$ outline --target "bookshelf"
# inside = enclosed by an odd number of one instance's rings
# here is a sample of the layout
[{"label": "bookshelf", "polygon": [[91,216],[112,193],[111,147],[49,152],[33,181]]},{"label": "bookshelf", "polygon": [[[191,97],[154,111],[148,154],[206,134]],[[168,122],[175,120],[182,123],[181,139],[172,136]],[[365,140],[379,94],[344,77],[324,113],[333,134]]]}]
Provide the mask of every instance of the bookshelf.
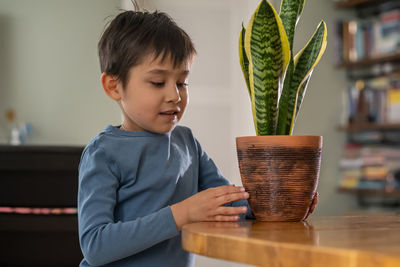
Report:
[{"label": "bookshelf", "polygon": [[379,64],[390,62],[396,62],[400,61],[400,53],[393,53],[395,54],[377,56],[370,58],[361,59],[356,61],[348,61],[339,63],[337,67],[340,68],[352,68],[369,66]]},{"label": "bookshelf", "polygon": [[[396,199],[395,206],[400,208],[400,0],[349,0],[337,2],[335,6],[339,12],[345,9],[347,13],[346,19],[337,18],[335,34],[337,60],[336,67],[343,69],[347,72],[348,86],[343,94],[346,124],[338,126],[336,130],[346,133],[346,144],[343,145],[342,154],[339,164],[341,176],[337,191],[357,196],[359,203],[367,203],[366,199],[376,197]],[[349,19],[348,12],[353,12],[353,17]]]},{"label": "bookshelf", "polygon": [[345,126],[339,126],[338,125],[337,130],[345,132],[358,132],[374,130],[381,131],[389,130],[400,131],[400,123],[357,123],[359,124],[352,123],[354,124],[349,124]]},{"label": "bookshelf", "polygon": [[386,191],[388,190],[381,190],[361,189],[352,189],[340,187],[339,186],[338,191],[343,192],[349,193],[357,195],[362,195],[369,196],[367,195],[374,196],[389,196],[400,197],[400,190]]},{"label": "bookshelf", "polygon": [[379,3],[391,1],[389,0],[351,0],[347,1],[340,1],[336,4],[336,8],[341,9],[345,9],[354,8],[362,6],[367,6],[374,5]]}]

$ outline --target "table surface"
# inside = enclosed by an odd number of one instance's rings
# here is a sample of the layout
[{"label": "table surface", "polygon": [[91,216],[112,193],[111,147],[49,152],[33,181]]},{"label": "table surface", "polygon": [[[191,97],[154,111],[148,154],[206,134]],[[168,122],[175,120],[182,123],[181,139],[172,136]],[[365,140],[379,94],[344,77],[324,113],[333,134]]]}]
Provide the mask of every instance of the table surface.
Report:
[{"label": "table surface", "polygon": [[319,217],[313,216],[302,222],[260,222],[253,220],[248,220],[236,223],[226,222],[222,223],[216,222],[204,222],[185,225],[182,231],[182,245],[184,249],[190,252],[206,256],[260,266],[299,267],[303,266],[312,267],[373,267],[400,267],[400,215],[392,214],[385,215],[351,216],[335,216]]}]

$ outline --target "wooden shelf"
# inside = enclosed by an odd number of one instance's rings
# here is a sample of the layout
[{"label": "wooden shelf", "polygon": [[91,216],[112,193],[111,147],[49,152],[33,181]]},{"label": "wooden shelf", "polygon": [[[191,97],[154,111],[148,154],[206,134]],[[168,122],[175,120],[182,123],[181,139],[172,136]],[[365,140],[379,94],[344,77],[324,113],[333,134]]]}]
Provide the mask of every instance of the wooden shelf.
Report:
[{"label": "wooden shelf", "polygon": [[346,62],[342,63],[337,66],[339,68],[350,68],[363,67],[375,64],[380,64],[389,62],[400,61],[400,53],[395,53],[397,54],[392,54],[373,58],[369,58],[357,61],[351,62]]},{"label": "wooden shelf", "polygon": [[343,1],[336,4],[336,7],[340,9],[346,9],[353,8],[361,6],[368,6],[380,3],[383,3],[389,0],[353,0],[349,0],[347,1]]},{"label": "wooden shelf", "polygon": [[370,123],[367,123],[363,124],[352,124],[345,126],[340,126],[337,128],[339,131],[352,132],[362,131],[375,130],[400,130],[400,123],[388,123],[382,124]]},{"label": "wooden shelf", "polygon": [[340,187],[338,189],[339,192],[352,193],[350,194],[361,195],[380,196],[389,196],[400,197],[400,190],[389,191],[385,190],[364,189],[352,189]]}]

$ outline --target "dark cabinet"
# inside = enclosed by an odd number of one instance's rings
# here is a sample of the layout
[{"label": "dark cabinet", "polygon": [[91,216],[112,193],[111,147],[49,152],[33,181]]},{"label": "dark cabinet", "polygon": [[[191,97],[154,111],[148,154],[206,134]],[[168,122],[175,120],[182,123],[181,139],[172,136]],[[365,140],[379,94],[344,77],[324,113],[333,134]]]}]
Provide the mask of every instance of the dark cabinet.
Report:
[{"label": "dark cabinet", "polygon": [[0,146],[0,262],[0,266],[78,266],[82,256],[79,245],[76,208],[77,202],[78,178],[78,166],[83,147],[51,146]]}]

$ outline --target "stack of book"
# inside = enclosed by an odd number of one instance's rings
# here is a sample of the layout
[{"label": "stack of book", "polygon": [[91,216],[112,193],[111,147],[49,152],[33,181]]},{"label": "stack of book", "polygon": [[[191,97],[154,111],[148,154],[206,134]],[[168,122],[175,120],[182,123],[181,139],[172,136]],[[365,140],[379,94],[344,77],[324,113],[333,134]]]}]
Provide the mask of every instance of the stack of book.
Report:
[{"label": "stack of book", "polygon": [[[400,172],[400,149],[398,148],[377,146],[365,146],[354,144],[347,144],[343,150],[343,156],[340,162],[341,177],[340,185],[342,188],[355,189],[368,189],[381,190],[386,189],[390,186],[393,187],[392,181],[395,174]],[[394,184],[395,189],[400,189],[400,184]]]},{"label": "stack of book", "polygon": [[350,83],[347,92],[347,97],[342,98],[348,103],[344,103],[344,109],[348,113],[343,116],[348,117],[349,123],[400,123],[400,70],[390,75],[366,79],[359,79]]},{"label": "stack of book", "polygon": [[356,188],[359,182],[362,178],[362,160],[360,156],[360,150],[361,146],[359,145],[349,144],[344,147],[343,152],[342,158],[339,163],[340,167],[341,173],[340,187],[347,188],[351,189]]},{"label": "stack of book", "polygon": [[[341,20],[337,21],[335,29],[336,33],[337,41],[336,45],[338,64],[342,63],[358,61],[363,59],[374,58],[392,54],[398,53],[400,49],[400,9],[398,3],[386,3],[386,5],[380,14],[362,19],[363,18],[352,20]],[[394,6],[386,6],[389,4]]]}]

